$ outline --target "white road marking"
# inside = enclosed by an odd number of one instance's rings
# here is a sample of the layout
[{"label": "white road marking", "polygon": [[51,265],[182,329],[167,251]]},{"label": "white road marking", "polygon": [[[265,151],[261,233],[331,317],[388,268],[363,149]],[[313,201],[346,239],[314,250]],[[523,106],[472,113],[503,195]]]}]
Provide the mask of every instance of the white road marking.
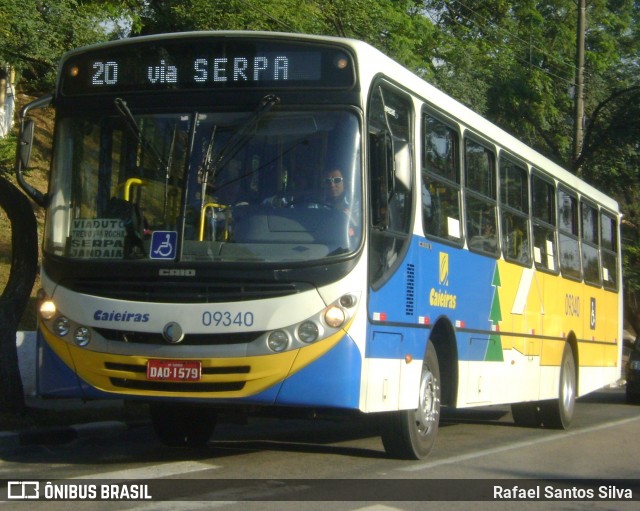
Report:
[{"label": "white road marking", "polygon": [[217,465],[213,465],[205,463],[188,461],[183,462],[167,463],[144,467],[134,468],[102,473],[95,473],[76,477],[72,479],[110,479],[114,480],[121,479],[153,479],[180,475],[184,475],[201,471],[221,468]]},{"label": "white road marking", "polygon": [[457,463],[492,455],[516,449],[519,449],[557,440],[565,439],[569,437],[590,433],[596,431],[626,424],[632,422],[640,420],[640,417],[631,417],[598,425],[583,429],[563,432],[546,437],[530,440],[495,448],[482,450],[467,454],[443,459],[431,462],[399,468],[400,471],[412,472],[429,469],[440,466]]}]

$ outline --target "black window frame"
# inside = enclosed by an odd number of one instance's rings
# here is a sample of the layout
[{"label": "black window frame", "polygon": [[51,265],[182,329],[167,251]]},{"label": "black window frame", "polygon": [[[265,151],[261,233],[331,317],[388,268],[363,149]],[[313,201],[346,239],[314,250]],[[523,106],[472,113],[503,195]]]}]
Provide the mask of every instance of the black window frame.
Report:
[{"label": "black window frame", "polygon": [[[533,238],[534,262],[536,269],[551,274],[556,275],[560,274],[559,259],[558,230],[557,213],[557,195],[555,182],[548,176],[535,168],[533,167],[530,176],[531,210]],[[546,191],[547,200],[545,201],[544,216],[540,214],[543,212],[537,206],[537,182],[547,186]],[[543,247],[536,244],[538,232],[543,234],[545,241]],[[550,240],[552,244],[550,254],[548,243]],[[549,234],[554,239],[548,240]]]},{"label": "black window frame", "polygon": [[[584,282],[589,285],[597,287],[602,287],[602,279],[600,249],[600,219],[599,210],[597,204],[582,197],[580,201],[580,229],[581,253]],[[587,215],[588,210],[590,212],[595,223],[588,230]],[[596,269],[597,277],[595,277],[594,271],[589,264],[589,260],[595,260],[597,267]]]},{"label": "black window frame", "polygon": [[[462,138],[459,128],[452,122],[448,122],[425,106],[421,113],[421,135],[422,145],[420,183],[420,188],[422,195],[422,231],[425,237],[437,240],[458,247],[462,247],[465,241],[462,209],[463,207],[461,189],[462,173],[461,142]],[[445,174],[429,166],[430,158],[428,154],[427,136],[429,131],[428,126],[429,119],[440,124],[442,128],[446,129],[453,139],[453,147],[450,152],[452,173]],[[441,191],[455,196],[457,212],[458,233],[449,233],[448,222],[449,215],[447,215],[447,228],[445,233],[443,220],[435,223],[427,221],[427,201],[429,201],[429,206],[433,206],[429,216],[433,216],[445,209],[453,211],[453,208],[436,207],[440,203],[439,196]]]},{"label": "black window frame", "polygon": [[[619,263],[620,259],[619,240],[619,224],[618,215],[601,208],[600,213],[600,249],[601,267],[603,287],[608,290],[617,292],[620,286]],[[612,238],[611,241],[605,244],[604,227],[606,223],[602,220],[607,218],[610,222]],[[609,264],[605,264],[605,259],[613,258],[613,272],[614,270],[613,284],[608,276],[612,270]]]},{"label": "black window frame", "polygon": [[[582,255],[580,245],[580,213],[579,198],[577,192],[564,185],[557,186],[557,197],[556,201],[557,207],[558,233],[558,247],[560,271],[563,277],[577,281],[582,281],[583,277],[582,264]],[[570,253],[562,249],[569,243],[575,247],[575,255],[577,258],[578,268],[564,263],[571,260],[569,257],[564,257]],[[565,210],[564,201],[561,195],[567,196],[571,205],[569,213],[565,215]],[[570,217],[570,230],[565,228],[563,221],[563,217]]]},{"label": "black window frame", "polygon": [[[494,146],[471,133],[465,133],[463,139],[464,194],[465,230],[467,237],[467,245],[470,251],[498,259],[501,254],[498,209],[497,184],[497,152]],[[474,178],[477,183],[483,183],[483,191],[471,186],[472,180],[470,176],[471,168],[471,161],[469,148],[470,143],[484,150],[484,154],[488,155],[487,168],[489,175],[481,177],[479,181]]]},{"label": "black window frame", "polygon": [[[373,81],[367,102],[368,110],[366,122],[368,142],[369,193],[370,197],[369,207],[371,212],[369,230],[370,235],[369,266],[369,276],[371,288],[376,291],[391,277],[402,262],[409,247],[414,224],[415,204],[415,173],[414,164],[415,138],[414,127],[416,114],[411,94],[394,84],[381,75]],[[393,123],[388,116],[393,114],[394,108],[385,101],[384,95],[385,91],[396,96],[407,107],[406,132],[406,140],[399,138],[392,128]],[[378,90],[380,90],[384,114],[379,118],[374,117],[373,103]],[[399,176],[397,167],[404,162],[410,165],[403,176],[409,180],[408,187]],[[407,145],[406,151],[396,150],[403,142]],[[399,208],[394,217],[395,207]]]},{"label": "black window frame", "polygon": [[[528,166],[510,154],[505,151],[501,151],[499,156],[498,165],[499,185],[498,190],[501,225],[501,241],[503,256],[506,260],[527,267],[531,267],[531,219],[530,211],[531,207],[529,173]],[[514,168],[521,171],[521,177],[520,184],[526,188],[519,191],[519,205],[510,199],[510,194],[504,193],[509,190],[507,180],[512,178],[502,174],[509,172],[508,168]]]}]

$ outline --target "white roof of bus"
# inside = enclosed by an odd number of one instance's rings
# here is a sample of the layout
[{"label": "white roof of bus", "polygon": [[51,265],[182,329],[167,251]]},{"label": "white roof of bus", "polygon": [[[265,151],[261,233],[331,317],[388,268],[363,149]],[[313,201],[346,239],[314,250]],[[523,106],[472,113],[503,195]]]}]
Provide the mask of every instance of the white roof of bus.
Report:
[{"label": "white roof of bus", "polygon": [[487,139],[533,166],[614,212],[619,211],[617,202],[568,171],[553,162],[519,140],[416,75],[367,43],[346,38],[275,32],[243,31],[203,31],[199,32],[183,32],[136,37],[76,49],[66,53],[63,59],[71,55],[99,47],[117,46],[131,44],[145,40],[155,40],[209,36],[272,37],[290,39],[299,39],[337,43],[355,49],[360,80],[361,84],[369,84],[378,74],[383,74],[395,83],[399,84],[465,127],[471,129],[478,135]]},{"label": "white roof of bus", "polygon": [[[378,50],[365,43],[358,41],[349,41],[349,45],[357,50],[360,79],[365,84],[381,71],[394,82],[415,93],[423,100],[463,126],[472,130],[478,135],[492,142],[533,166],[613,211],[618,212],[618,205],[616,201],[542,155],[516,138],[397,63]],[[376,65],[369,65],[372,61]]]}]

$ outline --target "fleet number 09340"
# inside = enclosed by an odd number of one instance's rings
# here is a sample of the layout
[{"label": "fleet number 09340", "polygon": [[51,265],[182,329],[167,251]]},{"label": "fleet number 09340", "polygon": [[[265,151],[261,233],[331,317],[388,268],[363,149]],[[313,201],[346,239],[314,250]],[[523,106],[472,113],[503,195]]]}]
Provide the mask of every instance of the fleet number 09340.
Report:
[{"label": "fleet number 09340", "polygon": [[233,326],[244,327],[251,327],[254,323],[254,316],[252,312],[209,311],[205,311],[202,316],[202,322],[204,326],[229,327]]}]

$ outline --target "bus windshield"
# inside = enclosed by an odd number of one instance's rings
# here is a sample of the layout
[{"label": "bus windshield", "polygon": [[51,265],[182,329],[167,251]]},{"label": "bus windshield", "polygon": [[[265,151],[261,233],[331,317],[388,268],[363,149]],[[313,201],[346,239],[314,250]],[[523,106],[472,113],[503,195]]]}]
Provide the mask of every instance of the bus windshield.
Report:
[{"label": "bus windshield", "polygon": [[47,253],[72,259],[255,262],[313,261],[346,254],[358,248],[362,235],[361,218],[360,123],[355,113],[344,110],[275,112],[273,99],[265,101],[255,111],[242,112],[195,112],[133,114],[124,100],[116,100],[116,107],[109,116],[85,115],[62,116],[58,123],[44,248]]}]

